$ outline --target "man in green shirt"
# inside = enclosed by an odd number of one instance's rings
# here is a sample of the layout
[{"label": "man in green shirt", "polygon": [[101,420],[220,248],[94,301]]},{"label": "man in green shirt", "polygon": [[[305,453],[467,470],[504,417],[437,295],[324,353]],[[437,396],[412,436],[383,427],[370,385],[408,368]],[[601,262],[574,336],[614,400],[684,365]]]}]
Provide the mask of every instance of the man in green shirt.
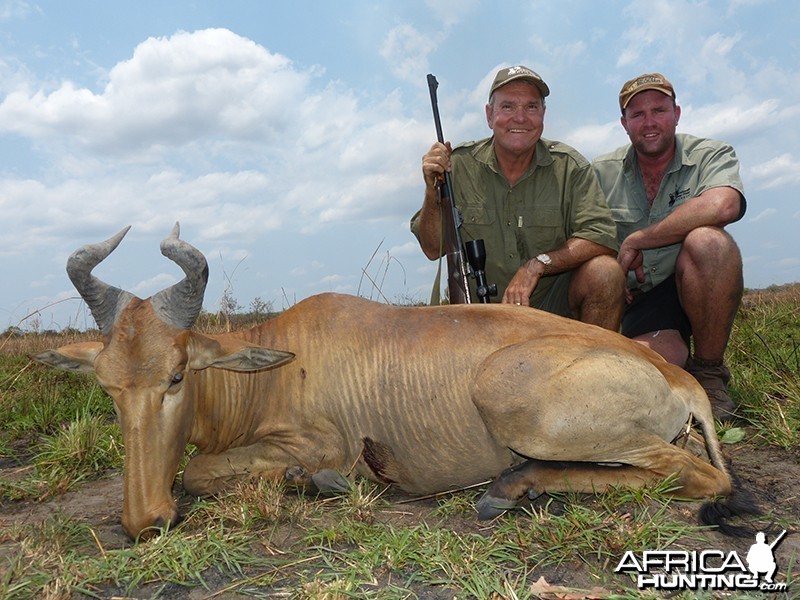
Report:
[{"label": "man in green shirt", "polygon": [[722,360],[743,291],[742,257],[736,243],[723,227],[742,218],[746,207],[738,161],[732,147],[722,142],[675,133],[681,113],[672,84],[659,73],[643,74],[625,83],[619,95],[621,122],[632,142],[592,162],[617,224],[619,249],[618,260],[628,277],[622,333],[654,349],[672,363],[685,367],[707,390],[716,418],[732,419],[734,406],[726,390],[730,375]]},{"label": "man in green shirt", "polygon": [[454,200],[464,219],[460,230],[464,241],[484,239],[487,254],[486,271],[488,281],[496,284],[503,303],[536,307],[617,331],[623,310],[624,275],[615,259],[617,246],[616,228],[590,163],[570,146],[541,138],[549,88],[539,75],[523,65],[499,70],[493,83],[485,110],[492,138],[464,144],[452,150],[450,144],[435,143],[423,159],[423,173],[426,189],[423,207],[412,217],[411,228],[429,260],[440,258],[441,216],[437,188],[446,171],[451,171]]}]

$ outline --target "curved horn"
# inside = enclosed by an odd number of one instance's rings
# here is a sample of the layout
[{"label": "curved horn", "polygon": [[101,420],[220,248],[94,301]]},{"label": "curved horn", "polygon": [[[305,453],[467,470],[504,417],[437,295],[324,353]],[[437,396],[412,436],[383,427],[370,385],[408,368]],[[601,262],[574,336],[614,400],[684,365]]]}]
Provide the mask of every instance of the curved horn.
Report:
[{"label": "curved horn", "polygon": [[129,293],[105,283],[91,275],[91,271],[117,247],[130,228],[129,225],[114,236],[103,242],[85,245],[72,253],[67,262],[67,273],[74,286],[88,306],[98,326],[103,334],[108,334],[116,318],[118,307],[125,306],[133,296]]},{"label": "curved horn", "polygon": [[161,253],[180,266],[186,276],[183,280],[153,296],[151,300],[152,305],[159,317],[167,324],[178,329],[190,329],[193,325],[202,308],[204,293],[209,274],[207,261],[201,252],[186,242],[179,239],[180,228],[177,222],[168,237],[161,242]]}]

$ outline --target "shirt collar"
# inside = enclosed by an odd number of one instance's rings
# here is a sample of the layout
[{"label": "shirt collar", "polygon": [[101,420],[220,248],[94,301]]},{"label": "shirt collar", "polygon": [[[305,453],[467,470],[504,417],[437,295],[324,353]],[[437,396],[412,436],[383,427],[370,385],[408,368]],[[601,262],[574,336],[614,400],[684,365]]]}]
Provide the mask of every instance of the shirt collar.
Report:
[{"label": "shirt collar", "polygon": [[[485,142],[479,144],[473,149],[472,154],[477,161],[487,165],[490,169],[499,174],[500,172],[494,147],[494,136],[483,141]],[[554,162],[552,155],[549,150],[552,143],[541,138],[537,142],[533,162],[521,179],[526,178],[538,166],[547,166]]]}]

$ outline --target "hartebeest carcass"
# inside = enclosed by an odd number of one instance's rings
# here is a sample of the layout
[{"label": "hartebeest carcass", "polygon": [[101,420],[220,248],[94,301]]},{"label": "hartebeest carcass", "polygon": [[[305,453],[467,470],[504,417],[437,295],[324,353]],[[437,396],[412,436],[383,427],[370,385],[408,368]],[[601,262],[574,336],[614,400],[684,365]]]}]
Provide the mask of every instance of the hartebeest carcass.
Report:
[{"label": "hartebeest carcass", "polygon": [[[348,485],[342,474],[354,464],[356,474],[395,485],[412,494],[439,492],[495,478],[478,505],[479,516],[489,518],[515,505],[523,496],[552,491],[594,492],[615,484],[639,486],[677,474],[678,495],[697,498],[731,495],[732,486],[714,429],[710,406],[704,391],[692,377],[644,347],[613,332],[529,308],[501,305],[456,305],[436,307],[397,307],[346,295],[324,294],[308,298],[258,327],[229,334],[203,335],[191,330],[202,304],[209,269],[202,253],[179,238],[178,224],[160,247],[187,275],[181,282],[145,300],[100,281],[90,272],[116,248],[128,228],[105,242],[82,247],[69,258],[67,271],[101,329],[103,341],[73,344],[37,355],[35,359],[61,369],[94,373],[112,398],[121,424],[125,448],[123,526],[131,537],[179,519],[171,488],[187,443],[198,449],[182,475],[184,488],[193,495],[213,494],[235,480],[256,476],[289,479],[327,491]],[[670,442],[684,429],[691,414],[701,426],[711,465]]]}]

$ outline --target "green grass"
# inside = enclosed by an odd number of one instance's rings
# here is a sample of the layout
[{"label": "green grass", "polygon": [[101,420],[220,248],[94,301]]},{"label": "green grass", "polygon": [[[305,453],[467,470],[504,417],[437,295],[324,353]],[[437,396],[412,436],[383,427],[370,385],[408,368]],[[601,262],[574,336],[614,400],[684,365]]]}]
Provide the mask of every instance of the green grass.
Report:
[{"label": "green grass", "polygon": [[[194,500],[178,495],[185,521],[141,544],[105,537],[99,524],[56,511],[0,529],[0,598],[39,598],[180,597],[194,590],[198,597],[385,598],[447,597],[532,598],[539,596],[542,575],[551,583],[580,581],[579,592],[586,594],[593,585],[614,593],[614,598],[641,598],[634,581],[612,573],[625,550],[714,547],[715,540],[693,520],[698,505],[670,499],[671,482],[638,490],[619,488],[593,496],[566,494],[547,496],[487,524],[475,521],[475,504],[484,488],[444,494],[420,502],[405,502],[388,488],[358,478],[351,490],[333,498],[312,498],[276,482],[248,481],[215,498]],[[31,338],[0,341],[0,461],[5,475],[0,479],[0,514],[24,501],[38,506],[70,490],[78,493],[89,480],[121,474],[123,451],[112,402],[92,377],[55,371],[30,362],[24,355],[65,341]],[[762,448],[797,449],[800,429],[800,291],[799,287],[746,302],[735,323],[728,361],[734,375],[732,392],[749,424],[741,442],[742,428],[720,427],[720,434],[733,444],[751,444]],[[783,580],[797,586],[794,564],[780,565]],[[771,517],[782,528],[798,527],[780,516],[779,506]],[[109,520],[118,524],[121,506],[108,506]],[[693,592],[674,596],[693,599]]]},{"label": "green grass", "polygon": [[800,284],[784,292],[777,292],[775,296],[744,303],[735,323],[727,356],[734,377],[731,391],[741,408],[742,415],[756,425],[758,434],[768,444],[788,449],[797,448],[800,442],[800,334]]}]

